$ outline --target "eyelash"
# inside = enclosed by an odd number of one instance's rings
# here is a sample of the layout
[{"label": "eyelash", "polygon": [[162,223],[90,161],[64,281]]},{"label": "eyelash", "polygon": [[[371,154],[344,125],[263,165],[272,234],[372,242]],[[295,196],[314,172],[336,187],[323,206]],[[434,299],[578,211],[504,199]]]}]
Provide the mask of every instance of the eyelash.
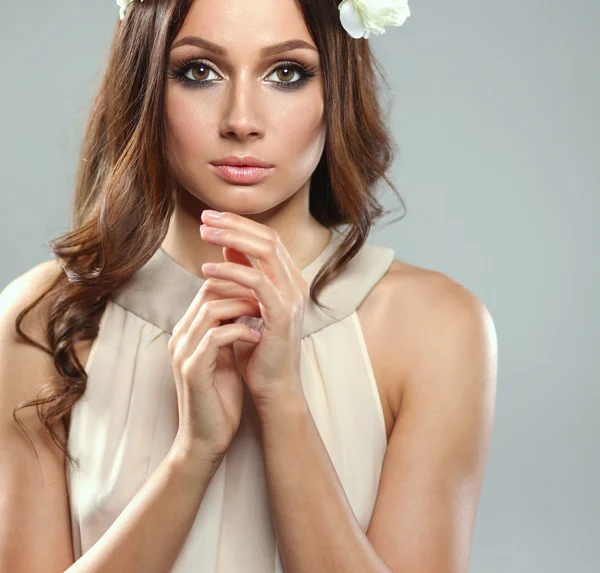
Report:
[{"label": "eyelash", "polygon": [[[190,70],[196,67],[203,67],[213,71],[216,75],[216,71],[206,62],[200,59],[184,62],[176,67],[169,75],[169,77],[178,81],[184,85],[196,88],[206,87],[214,83],[219,80],[192,80],[185,75]],[[280,69],[289,69],[299,72],[301,78],[295,81],[285,82],[278,81],[274,82],[278,89],[298,89],[313,77],[317,75],[315,67],[309,66],[303,66],[293,62],[283,62],[277,67],[270,71],[269,75]]]}]

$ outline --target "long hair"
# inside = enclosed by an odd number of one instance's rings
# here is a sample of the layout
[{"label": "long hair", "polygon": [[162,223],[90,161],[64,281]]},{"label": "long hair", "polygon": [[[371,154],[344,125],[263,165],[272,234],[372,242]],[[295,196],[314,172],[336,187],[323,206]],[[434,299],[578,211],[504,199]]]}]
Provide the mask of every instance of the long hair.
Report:
[{"label": "long hair", "polygon": [[[43,382],[37,398],[17,405],[12,416],[27,435],[16,413],[20,408],[35,406],[41,423],[72,464],[67,442],[53,428],[63,421],[85,391],[88,376],[74,351],[75,342],[97,338],[101,316],[112,292],[134,274],[151,258],[164,240],[174,208],[174,190],[180,189],[169,169],[166,152],[165,89],[169,49],[194,0],[148,0],[132,4],[123,22],[117,22],[110,48],[107,66],[94,99],[81,147],[75,183],[71,230],[49,242],[60,269],[47,289],[16,316],[16,331],[21,337],[52,356],[58,376]],[[395,145],[389,133],[378,98],[380,86],[376,74],[388,85],[366,39],[351,39],[339,22],[338,0],[295,0],[319,51],[325,91],[326,137],[324,152],[311,178],[309,208],[315,219],[328,228],[349,225],[345,238],[310,285],[310,300],[323,308],[317,297],[323,287],[341,271],[363,246],[374,222],[388,213],[375,198],[375,186],[381,178],[398,194],[386,174],[392,162]],[[46,296],[50,315],[47,326],[48,349],[21,331],[22,319]]]}]

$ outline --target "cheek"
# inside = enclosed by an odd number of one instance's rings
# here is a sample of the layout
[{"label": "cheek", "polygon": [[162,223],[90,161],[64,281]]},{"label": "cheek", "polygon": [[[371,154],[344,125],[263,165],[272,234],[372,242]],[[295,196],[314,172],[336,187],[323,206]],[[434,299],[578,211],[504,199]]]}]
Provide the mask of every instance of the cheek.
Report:
[{"label": "cheek", "polygon": [[205,152],[210,151],[209,136],[213,127],[211,112],[214,113],[214,106],[207,105],[202,98],[192,98],[182,90],[172,90],[167,92],[165,105],[170,157],[176,157],[178,163],[186,163],[186,160],[192,160]]},{"label": "cheek", "polygon": [[[271,117],[272,125],[277,131],[277,140],[280,146],[278,156],[282,159],[288,158],[289,164],[290,168],[303,175],[315,168],[322,154],[325,139],[324,108],[323,102],[313,98],[302,105],[290,106],[284,106]],[[289,162],[290,157],[295,159]]]}]

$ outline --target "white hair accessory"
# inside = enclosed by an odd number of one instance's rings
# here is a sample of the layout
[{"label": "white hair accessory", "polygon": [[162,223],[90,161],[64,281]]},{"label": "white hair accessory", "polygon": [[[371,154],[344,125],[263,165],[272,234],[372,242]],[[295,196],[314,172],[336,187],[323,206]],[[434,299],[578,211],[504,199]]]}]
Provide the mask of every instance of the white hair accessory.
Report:
[{"label": "white hair accessory", "polygon": [[[350,36],[354,38],[368,38],[371,32],[377,36],[385,33],[384,25],[401,26],[410,15],[408,0],[343,0],[338,6],[341,24]],[[135,0],[115,0],[120,9],[120,20],[124,19],[129,5]],[[145,0],[137,0],[142,2]]]},{"label": "white hair accessory", "polygon": [[385,33],[384,25],[401,26],[410,15],[410,9],[408,5],[408,0],[343,0],[338,6],[341,24],[352,38],[369,38],[370,31],[377,36]]},{"label": "white hair accessory", "polygon": [[[125,17],[128,7],[134,0],[116,0],[117,5],[120,7],[120,18],[122,21]],[[142,2],[145,0],[139,0],[138,1]]]}]

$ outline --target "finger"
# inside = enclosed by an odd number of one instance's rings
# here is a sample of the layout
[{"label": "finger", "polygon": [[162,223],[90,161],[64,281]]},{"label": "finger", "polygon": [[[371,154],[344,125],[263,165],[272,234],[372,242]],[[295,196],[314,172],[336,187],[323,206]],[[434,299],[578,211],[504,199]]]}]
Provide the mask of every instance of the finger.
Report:
[{"label": "finger", "polygon": [[212,277],[224,279],[233,281],[251,290],[254,294],[263,312],[263,319],[272,320],[285,314],[285,300],[282,294],[262,271],[246,266],[228,262],[217,264],[216,270],[202,270],[208,275]]},{"label": "finger", "polygon": [[255,296],[250,289],[244,287],[234,281],[220,279],[218,278],[209,277],[205,281],[197,293],[183,316],[175,326],[173,330],[173,335],[178,334],[185,334],[204,303],[210,300],[214,300],[226,297],[229,298],[246,298],[252,300],[256,300]]},{"label": "finger", "polygon": [[244,265],[249,266],[253,266],[252,262],[249,257],[233,248],[227,247],[223,247],[223,257],[225,261],[229,262],[233,262]]},{"label": "finger", "polygon": [[214,371],[216,367],[219,354],[221,348],[228,346],[239,340],[256,344],[260,341],[260,333],[258,336],[254,335],[251,328],[241,323],[234,323],[215,327],[208,330],[189,358],[186,362],[185,376],[192,380],[196,380],[201,381]]},{"label": "finger", "polygon": [[[201,218],[204,224],[214,226],[215,228],[226,229],[228,228],[237,229],[267,240],[275,241],[279,243],[280,257],[290,285],[290,293],[293,292],[297,295],[303,296],[307,287],[300,269],[297,268],[288,250],[282,243],[278,233],[272,228],[246,217],[230,212],[222,212],[211,210],[206,210],[202,212]],[[273,272],[264,267],[260,261],[254,261],[252,256],[249,257],[251,265],[261,269],[271,277]],[[210,214],[219,215],[218,219],[209,217]],[[285,289],[278,282],[274,283],[282,290]],[[230,260],[225,256],[225,260]]]},{"label": "finger", "polygon": [[245,299],[221,299],[219,300],[207,301],[201,308],[192,322],[182,342],[180,349],[184,356],[190,356],[201,342],[208,330],[220,326],[221,321],[237,318],[244,315],[251,316],[260,317],[260,311],[256,302]]},{"label": "finger", "polygon": [[276,232],[268,227],[263,226],[264,230],[258,235],[239,228],[218,227],[219,234],[210,233],[217,227],[205,226],[201,229],[202,239],[209,243],[234,249],[250,257],[253,266],[263,271],[273,282],[280,291],[286,294],[291,294],[296,290],[292,274],[288,268],[289,264],[293,266],[289,253]]}]

